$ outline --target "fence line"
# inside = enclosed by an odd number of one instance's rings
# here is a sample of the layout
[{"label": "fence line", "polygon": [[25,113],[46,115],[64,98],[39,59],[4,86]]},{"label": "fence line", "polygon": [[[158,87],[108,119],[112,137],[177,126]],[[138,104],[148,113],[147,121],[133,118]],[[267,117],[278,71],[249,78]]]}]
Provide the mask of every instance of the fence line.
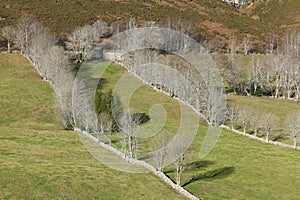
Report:
[{"label": "fence line", "polygon": [[199,200],[199,198],[195,196],[185,189],[179,185],[176,184],[162,172],[157,170],[156,168],[149,164],[143,161],[131,158],[130,158],[124,154],[124,153],[113,147],[102,142],[99,142],[98,138],[97,138],[85,131],[81,130],[78,128],[74,128],[74,130],[85,136],[89,138],[102,147],[114,153],[124,159],[130,163],[142,166],[144,167],[153,173],[160,178],[166,183],[176,190],[178,192],[183,195],[192,200]]},{"label": "fence line", "polygon": [[[246,133],[239,131],[235,129],[231,129],[230,127],[225,125],[221,125],[220,127],[231,131],[232,132],[239,134],[244,136],[261,142],[264,143],[270,144],[282,147],[295,149],[293,145],[286,144],[279,142],[270,140],[266,141],[266,139],[262,138],[260,138],[256,136]],[[297,145],[296,150],[300,150],[300,147],[298,146]]]}]

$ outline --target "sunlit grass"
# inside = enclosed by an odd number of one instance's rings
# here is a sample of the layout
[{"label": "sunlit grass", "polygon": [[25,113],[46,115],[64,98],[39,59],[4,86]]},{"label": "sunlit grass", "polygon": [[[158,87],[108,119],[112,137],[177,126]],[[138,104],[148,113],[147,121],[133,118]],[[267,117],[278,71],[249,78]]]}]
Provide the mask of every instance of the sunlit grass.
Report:
[{"label": "sunlit grass", "polygon": [[[300,186],[299,180],[300,159],[299,152],[293,150],[262,143],[224,130],[217,144],[210,154],[204,159],[199,159],[199,151],[208,127],[204,122],[200,121],[199,126],[198,133],[186,156],[186,162],[193,163],[193,167],[189,168],[183,175],[182,180],[182,184],[188,190],[194,194],[204,199],[280,199],[278,198],[293,199],[298,198],[300,192],[298,189]],[[175,126],[179,125],[180,111],[179,103],[164,94],[155,91],[148,86],[144,86],[135,91],[131,99],[131,106],[137,111],[146,113],[153,104],[162,104],[168,113],[168,117],[165,128],[176,133]],[[239,103],[243,106],[250,106],[267,112],[272,111],[279,114],[283,120],[287,113],[282,113],[282,110],[291,111],[298,106],[293,101],[276,100],[269,98],[253,98],[234,96],[228,96],[228,102],[233,103]],[[115,65],[111,65],[103,76],[106,80],[103,89],[109,88],[112,89],[121,75],[125,71],[122,67]],[[151,149],[151,142],[146,140],[141,140],[139,148],[144,150]],[[164,168],[167,175],[174,179],[173,165]],[[116,71],[121,73],[114,77],[112,71]],[[194,176],[195,181],[191,181]]]},{"label": "sunlit grass", "polygon": [[53,104],[54,100],[52,90],[47,83],[42,81],[28,61],[16,54],[12,54],[0,53],[0,178],[0,199],[185,199],[152,173],[140,174],[132,174],[114,170],[102,164],[90,155],[81,142],[76,132],[62,130],[61,126],[56,119]]},{"label": "sunlit grass", "polygon": [[280,141],[287,143],[292,144],[292,140],[289,137],[289,129],[286,123],[286,118],[293,113],[300,111],[300,106],[294,100],[276,99],[269,97],[251,97],[232,95],[227,95],[227,102],[230,104],[237,105],[240,110],[244,108],[250,108],[250,110],[259,112],[262,119],[268,113],[272,113],[277,117],[276,123],[273,128],[275,132],[271,135],[271,139],[279,135],[283,135]]}]

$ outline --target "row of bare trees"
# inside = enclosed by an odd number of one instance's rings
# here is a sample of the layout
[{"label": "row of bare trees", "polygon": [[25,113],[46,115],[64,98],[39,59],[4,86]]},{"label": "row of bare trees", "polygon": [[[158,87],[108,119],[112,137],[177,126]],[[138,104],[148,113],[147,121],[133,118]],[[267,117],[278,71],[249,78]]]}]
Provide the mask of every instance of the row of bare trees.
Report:
[{"label": "row of bare trees", "polygon": [[74,77],[73,68],[66,53],[63,48],[55,45],[55,37],[52,36],[49,30],[40,23],[31,15],[23,15],[18,21],[17,26],[7,26],[2,29],[2,34],[6,37],[8,44],[8,52],[11,52],[11,47],[13,43],[20,51],[21,55],[29,59],[44,81],[48,81],[55,93],[55,100],[57,108],[58,108],[59,116],[65,128],[72,128],[71,99],[71,95]]},{"label": "row of bare trees", "polygon": [[[91,106],[86,99],[85,93],[81,93],[82,82],[76,83],[74,75],[74,66],[69,59],[74,59],[79,63],[83,62],[89,52],[101,39],[107,32],[107,24],[99,20],[90,26],[85,26],[81,28],[77,28],[69,37],[66,45],[67,51],[62,47],[55,45],[55,39],[46,28],[33,17],[29,15],[23,15],[20,19],[16,27],[10,26],[2,28],[3,34],[7,39],[8,43],[8,52],[11,52],[11,45],[14,43],[22,55],[31,61],[33,65],[41,76],[43,80],[47,81],[52,87],[55,93],[55,100],[59,113],[59,117],[66,129],[80,128],[88,132],[97,134],[99,142],[103,141],[104,137],[108,138],[109,144],[112,145],[112,132],[116,130],[116,122],[118,131],[122,132],[121,146],[121,151],[130,158],[137,158],[138,140],[139,131],[143,131],[139,127],[142,122],[141,117],[132,112],[127,111],[121,114],[117,119],[113,119],[110,108],[104,108],[100,106],[98,109],[98,115],[92,111]],[[174,162],[177,185],[180,185],[180,180],[186,165],[184,161],[185,155],[180,153],[178,160]],[[159,164],[158,170],[162,170],[166,153],[164,147],[166,140],[164,139],[154,143],[160,145],[155,153],[161,154],[157,157]],[[106,98],[103,94],[99,94],[99,100],[103,99],[103,105],[111,104],[114,98],[110,92]],[[163,83],[158,81],[155,77],[148,76],[148,78],[153,78],[152,82],[162,87]],[[158,52],[148,52],[148,59]],[[178,93],[177,89],[173,87],[173,91],[167,91],[171,93]],[[83,102],[82,104],[74,104],[74,101]],[[176,79],[170,80],[176,85]],[[165,86],[171,90],[171,86]],[[162,76],[163,71],[158,76]],[[143,57],[137,56],[143,60]],[[181,93],[184,92],[183,87]],[[166,82],[166,85],[171,83]],[[80,105],[80,107],[75,106]]]},{"label": "row of bare trees", "polygon": [[[180,32],[162,31],[159,39],[164,41],[161,49],[144,48],[141,50],[132,51],[123,55],[118,61],[133,74],[142,80],[147,84],[159,91],[164,92],[180,100],[186,104],[191,106],[198,112],[202,114],[213,127],[222,124],[223,116],[225,110],[222,106],[222,88],[211,87],[219,80],[212,80],[218,78],[216,70],[215,63],[209,59],[207,52],[203,52],[198,55],[202,59],[197,64],[201,65],[200,71],[197,71],[191,63],[189,63],[175,54],[185,54],[196,49],[199,50],[200,47],[192,46],[194,41],[187,36],[182,36],[182,32],[188,34],[190,29],[190,25],[184,21],[175,21],[169,20],[166,27],[180,31]],[[138,49],[152,43],[159,43],[153,38],[149,38],[148,33],[137,33],[134,31],[138,26],[134,20],[130,20],[128,27],[126,40],[134,41],[128,44],[128,49]],[[152,24],[150,26],[156,26]]]},{"label": "row of bare trees", "polygon": [[[293,98],[299,101],[299,96],[300,76],[299,72],[300,68],[300,30],[295,29],[286,33],[285,38],[281,45],[275,43],[274,35],[270,36],[270,46],[267,55],[261,56],[252,54],[249,64],[250,65],[244,64],[247,63],[246,59],[236,53],[241,49],[237,44],[237,39],[233,36],[231,37],[229,47],[229,53],[227,56],[221,55],[215,57],[223,73],[224,80],[229,83],[230,87],[234,93],[252,95],[265,95],[272,96],[276,98],[282,97],[283,98]],[[244,39],[244,49],[246,55],[252,44],[246,36]]]},{"label": "row of bare trees", "polygon": [[69,50],[74,58],[78,63],[82,63],[85,59],[88,54],[91,50],[96,44],[101,42],[101,38],[108,35],[108,28],[107,23],[101,20],[97,20],[97,21],[92,24],[93,25],[88,25],[81,27],[75,29],[72,34],[69,35],[68,40],[66,44],[67,50]]},{"label": "row of bare trees", "polygon": [[[233,105],[229,105],[227,111],[227,121],[231,129],[233,129],[237,126],[241,128],[245,135],[247,131],[253,133],[257,137],[259,132],[266,137],[266,142],[269,142],[271,134],[273,134],[278,128],[279,118],[273,113],[264,113],[256,109],[252,109],[248,107],[239,108],[239,106]],[[285,121],[287,134],[286,135],[290,136],[293,140],[295,150],[297,147],[297,137],[300,132],[300,112],[294,112],[287,116]]]},{"label": "row of bare trees", "polygon": [[[55,45],[56,41],[48,29],[38,22],[32,16],[26,15],[19,20],[17,27],[5,27],[2,33],[6,36],[8,43],[8,51],[10,52],[11,43],[14,42],[20,50],[21,54],[28,58],[33,64],[43,79],[48,81],[55,91],[56,99],[56,104],[60,111],[61,118],[65,127],[70,129],[79,127],[88,132],[94,132],[98,134],[99,141],[102,141],[104,135],[108,136],[110,145],[111,145],[114,122],[110,113],[105,112],[101,112],[97,115],[86,105],[77,109],[72,104],[72,99],[78,101],[86,96],[74,96],[73,92],[74,74],[74,67],[70,62],[70,57],[63,48]],[[222,90],[212,90],[209,83],[213,81],[213,76],[215,72],[210,70],[215,66],[204,65],[206,73],[200,74],[191,67],[182,59],[176,59],[174,55],[162,53],[156,50],[149,49],[145,50],[137,51],[124,55],[122,64],[128,68],[130,72],[137,76],[150,85],[159,90],[179,99],[192,107],[198,112],[204,115],[211,125],[216,126],[222,124],[225,111],[220,98],[223,92]],[[82,63],[85,59],[89,52],[97,43],[101,43],[101,38],[108,34],[107,24],[102,21],[98,21],[91,25],[76,29],[69,37],[65,48],[71,52],[77,63]],[[131,158],[136,158],[138,146],[138,138],[140,121],[130,112],[124,112],[118,120],[119,127],[122,131],[122,137],[121,141],[123,153]],[[248,121],[249,114],[245,111],[238,113],[232,106],[228,112],[232,126],[240,121],[245,134],[250,122]],[[176,181],[179,186],[182,173],[186,166],[184,153],[180,153],[175,161]],[[176,49],[184,52],[185,47],[189,45],[187,39],[182,40],[171,38],[165,38],[170,51]],[[173,21],[169,20],[168,24],[169,28],[174,28],[187,34],[191,26],[183,21],[177,24]],[[264,122],[264,127],[266,131],[267,142],[272,130],[272,116],[267,116]],[[260,127],[260,118],[257,114],[253,114],[254,118],[251,121],[256,135]],[[165,153],[163,149],[157,152],[158,156],[158,169],[162,170]],[[83,111],[80,123],[74,119],[80,108]],[[129,29],[134,29],[138,27],[135,21],[131,20],[128,25]],[[292,132],[296,141],[298,132],[298,126],[293,126]],[[253,58],[253,71],[257,72],[262,71],[255,68],[257,61]],[[298,121],[289,121],[288,124],[299,124]],[[149,63],[152,63],[151,68],[144,69]],[[234,59],[236,53],[232,52],[232,58]],[[273,75],[273,72],[268,72],[269,77]],[[153,23],[149,23],[145,26],[153,26]],[[203,59],[204,64],[211,64]],[[295,90],[292,85],[290,90]],[[137,44],[138,42],[130,44],[132,45]],[[258,83],[257,87],[262,87]],[[153,63],[159,63],[154,66]],[[131,40],[135,41],[136,37]],[[179,146],[176,150],[180,150]]]}]

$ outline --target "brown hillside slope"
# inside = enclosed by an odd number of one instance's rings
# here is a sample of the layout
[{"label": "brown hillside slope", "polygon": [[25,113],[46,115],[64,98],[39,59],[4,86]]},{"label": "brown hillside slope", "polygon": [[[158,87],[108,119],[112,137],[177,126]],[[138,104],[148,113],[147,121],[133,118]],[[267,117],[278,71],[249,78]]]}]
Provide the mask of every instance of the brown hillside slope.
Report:
[{"label": "brown hillside slope", "polygon": [[11,24],[15,24],[18,18],[25,13],[34,15],[40,21],[56,33],[67,32],[71,32],[74,28],[88,24],[100,18],[110,23],[117,20],[127,19],[131,17],[136,17],[140,22],[147,20],[161,22],[170,17],[172,18],[179,17],[193,22],[196,26],[197,31],[201,32],[207,35],[211,38],[215,36],[226,41],[233,33],[241,38],[245,34],[249,34],[260,43],[267,40],[269,33],[274,32],[282,33],[294,27],[300,27],[300,0],[287,0],[283,1],[277,0],[270,0],[262,3],[258,2],[249,8],[241,10],[234,8],[219,0],[119,0],[49,0],[45,1],[33,0],[7,0],[0,2],[0,16],[3,18],[0,21],[0,27]]}]

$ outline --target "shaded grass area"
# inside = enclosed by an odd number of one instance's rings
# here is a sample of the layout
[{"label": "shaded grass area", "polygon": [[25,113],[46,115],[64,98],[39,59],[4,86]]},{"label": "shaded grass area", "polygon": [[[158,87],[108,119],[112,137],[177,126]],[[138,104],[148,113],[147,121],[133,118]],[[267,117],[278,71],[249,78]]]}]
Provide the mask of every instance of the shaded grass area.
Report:
[{"label": "shaded grass area", "polygon": [[0,119],[1,119],[0,130],[0,199],[185,199],[154,175],[150,173],[144,174],[132,174],[114,170],[102,164],[90,155],[81,143],[76,132],[62,130],[56,119],[53,109],[53,92],[47,83],[42,82],[40,78],[26,60],[18,55],[12,54],[0,53]]},{"label": "shaded grass area", "polygon": [[[198,159],[199,151],[208,127],[204,122],[200,121],[199,126],[198,133],[192,145],[189,149],[186,155],[187,168],[183,175],[181,183],[188,190],[195,195],[204,199],[297,199],[300,194],[299,188],[300,184],[299,180],[300,176],[299,172],[300,168],[300,155],[298,151],[261,143],[245,137],[223,130],[222,134],[217,144],[210,154],[204,159]],[[131,99],[131,106],[138,111],[145,112],[149,109],[151,104],[162,103],[168,113],[168,119],[165,128],[174,134],[177,132],[175,128],[180,123],[177,118],[180,118],[180,108],[176,102],[171,98],[163,94],[157,92],[147,86],[144,86],[135,92]],[[112,89],[121,75],[125,70],[119,66],[115,65],[111,65],[103,76],[106,81],[103,85],[102,89],[108,88]],[[288,108],[293,105],[286,101],[278,102],[273,99],[267,99],[265,103],[256,102],[261,109],[272,110],[276,110],[280,113],[282,109]],[[146,150],[151,150],[151,142],[147,141],[139,140],[139,149]],[[163,169],[167,176],[174,180],[174,167],[171,165]],[[119,143],[120,139],[115,138],[115,143]],[[231,96],[227,98],[235,98],[235,96]],[[245,101],[245,105],[251,103]],[[268,107],[272,103],[274,107]]]}]

